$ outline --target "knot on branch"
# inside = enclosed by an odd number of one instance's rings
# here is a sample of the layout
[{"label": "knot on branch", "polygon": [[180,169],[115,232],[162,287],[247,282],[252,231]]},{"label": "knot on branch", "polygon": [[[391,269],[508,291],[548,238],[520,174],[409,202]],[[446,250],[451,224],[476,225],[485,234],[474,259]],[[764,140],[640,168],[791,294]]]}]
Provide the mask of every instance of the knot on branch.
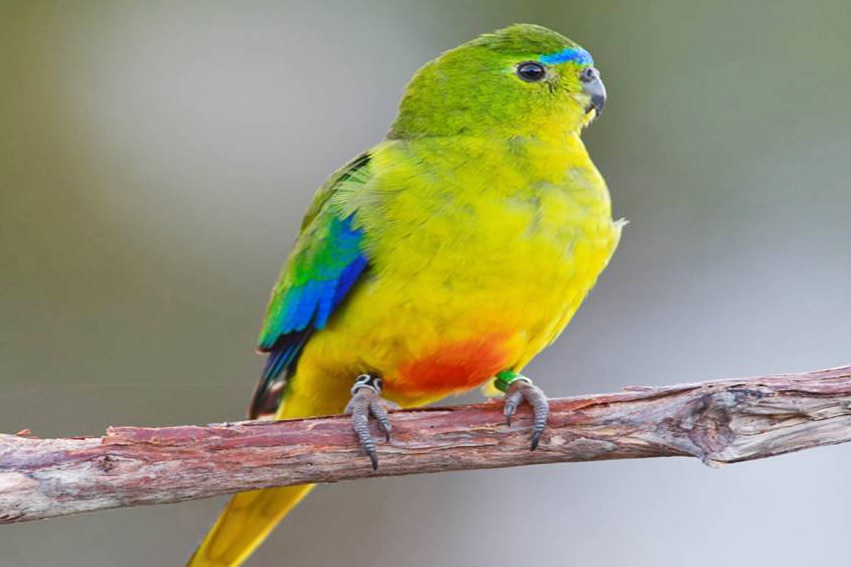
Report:
[{"label": "knot on branch", "polygon": [[737,436],[735,423],[741,412],[747,412],[750,408],[758,406],[765,398],[775,394],[770,389],[743,384],[722,388],[711,385],[700,388],[693,403],[685,408],[685,415],[680,424],[692,446],[690,454],[700,459],[706,466],[717,467],[726,463],[725,455],[730,446],[735,443]]}]

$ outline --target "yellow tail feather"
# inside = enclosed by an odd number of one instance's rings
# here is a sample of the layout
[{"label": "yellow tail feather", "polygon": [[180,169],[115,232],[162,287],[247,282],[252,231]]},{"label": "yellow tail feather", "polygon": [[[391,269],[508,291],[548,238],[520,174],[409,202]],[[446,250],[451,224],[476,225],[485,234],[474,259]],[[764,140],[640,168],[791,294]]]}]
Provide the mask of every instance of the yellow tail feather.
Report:
[{"label": "yellow tail feather", "polygon": [[259,490],[241,493],[234,496],[192,557],[186,567],[239,567],[263,541],[279,521],[307,495],[315,485],[298,486]]}]

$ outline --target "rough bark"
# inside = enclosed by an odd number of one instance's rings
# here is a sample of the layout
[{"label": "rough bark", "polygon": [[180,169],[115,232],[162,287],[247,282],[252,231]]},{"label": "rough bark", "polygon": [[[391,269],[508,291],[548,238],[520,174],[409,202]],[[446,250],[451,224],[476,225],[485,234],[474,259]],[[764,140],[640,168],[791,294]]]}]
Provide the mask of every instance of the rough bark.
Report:
[{"label": "rough bark", "polygon": [[529,411],[522,407],[511,428],[506,426],[497,401],[477,405],[393,412],[394,434],[390,444],[379,443],[380,468],[374,472],[358,446],[347,418],[338,416],[273,423],[257,422],[154,428],[112,427],[100,438],[37,439],[24,432],[14,435],[0,435],[0,523],[21,522],[111,508],[186,501],[249,489],[310,483],[324,483],[370,477],[518,466],[531,464],[672,456],[696,457],[712,467],[851,440],[851,366],[792,375],[778,375],[651,388],[630,388],[620,393],[551,400],[550,423],[537,451],[529,451]]}]

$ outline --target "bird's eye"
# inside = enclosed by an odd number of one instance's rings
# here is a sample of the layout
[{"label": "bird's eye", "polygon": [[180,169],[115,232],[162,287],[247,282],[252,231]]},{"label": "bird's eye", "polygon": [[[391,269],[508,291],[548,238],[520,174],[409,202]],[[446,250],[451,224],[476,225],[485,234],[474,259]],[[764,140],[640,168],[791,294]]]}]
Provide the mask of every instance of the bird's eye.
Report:
[{"label": "bird's eye", "polygon": [[580,73],[580,79],[582,82],[589,83],[594,81],[598,79],[600,75],[597,69],[589,66],[584,68]]},{"label": "bird's eye", "polygon": [[516,72],[519,77],[525,81],[530,82],[538,82],[542,80],[546,77],[546,69],[542,64],[535,62],[525,62],[517,65]]}]

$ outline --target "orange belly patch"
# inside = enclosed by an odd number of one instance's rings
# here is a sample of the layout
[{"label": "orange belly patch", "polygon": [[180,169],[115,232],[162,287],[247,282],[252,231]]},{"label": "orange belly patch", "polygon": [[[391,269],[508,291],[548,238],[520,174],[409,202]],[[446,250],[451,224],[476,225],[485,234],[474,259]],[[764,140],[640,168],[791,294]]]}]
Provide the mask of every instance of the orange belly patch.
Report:
[{"label": "orange belly patch", "polygon": [[442,346],[426,357],[419,358],[401,366],[396,376],[395,384],[387,384],[394,389],[405,394],[420,393],[445,395],[467,391],[479,386],[500,371],[505,369],[512,364],[514,349],[510,347],[507,335],[493,335]]}]

